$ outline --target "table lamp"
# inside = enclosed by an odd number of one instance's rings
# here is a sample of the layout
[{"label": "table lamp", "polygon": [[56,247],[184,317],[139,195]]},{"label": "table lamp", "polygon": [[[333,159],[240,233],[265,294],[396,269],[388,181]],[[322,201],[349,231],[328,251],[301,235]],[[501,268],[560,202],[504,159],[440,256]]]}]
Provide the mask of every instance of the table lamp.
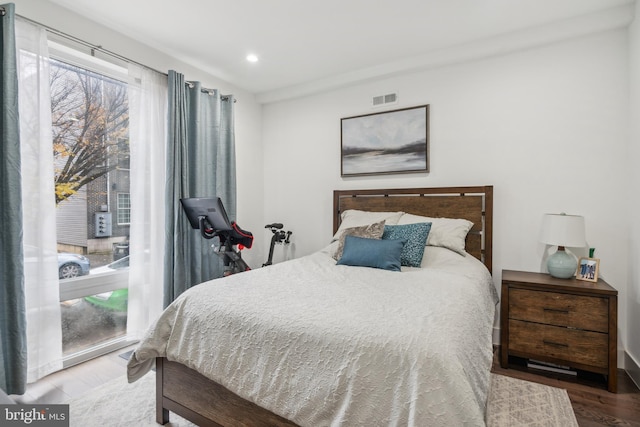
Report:
[{"label": "table lamp", "polygon": [[577,260],[573,255],[565,251],[565,247],[582,247],[586,246],[584,217],[576,215],[563,214],[544,214],[540,237],[540,241],[547,244],[559,246],[557,250],[554,254],[550,255],[547,261],[547,267],[551,276],[564,279],[573,277],[577,269]]}]

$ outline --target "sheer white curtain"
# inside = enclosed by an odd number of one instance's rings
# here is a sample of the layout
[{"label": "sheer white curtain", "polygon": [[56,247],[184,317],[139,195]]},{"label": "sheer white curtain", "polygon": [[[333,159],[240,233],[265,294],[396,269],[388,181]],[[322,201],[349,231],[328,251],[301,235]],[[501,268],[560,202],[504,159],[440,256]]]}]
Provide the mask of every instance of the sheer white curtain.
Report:
[{"label": "sheer white curtain", "polygon": [[127,331],[128,337],[132,339],[140,339],[147,328],[161,313],[163,306],[164,225],[165,193],[165,178],[167,102],[167,77],[154,71],[130,63],[129,68],[129,108],[131,204],[129,291]]},{"label": "sheer white curtain", "polygon": [[62,340],[57,260],[56,225],[56,210],[54,194],[54,174],[52,140],[52,126],[47,38],[45,30],[30,23],[16,19],[16,30],[18,51],[20,137],[22,164],[22,188],[24,232],[23,236],[25,259],[25,285],[27,332],[28,370],[27,382],[32,382],[62,368]]}]

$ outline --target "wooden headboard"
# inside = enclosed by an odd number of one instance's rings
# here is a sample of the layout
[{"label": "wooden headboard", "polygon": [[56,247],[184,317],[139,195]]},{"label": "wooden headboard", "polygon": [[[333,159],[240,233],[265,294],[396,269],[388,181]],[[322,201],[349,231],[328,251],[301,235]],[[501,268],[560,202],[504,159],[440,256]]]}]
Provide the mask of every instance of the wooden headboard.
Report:
[{"label": "wooden headboard", "polygon": [[460,218],[466,219],[475,223],[466,238],[466,251],[483,262],[491,273],[492,269],[492,231],[493,209],[493,186],[465,186],[459,187],[392,189],[368,190],[334,190],[334,215],[333,232],[335,233],[340,225],[341,213],[349,209],[355,209],[367,211],[400,211],[412,214],[433,217]]}]

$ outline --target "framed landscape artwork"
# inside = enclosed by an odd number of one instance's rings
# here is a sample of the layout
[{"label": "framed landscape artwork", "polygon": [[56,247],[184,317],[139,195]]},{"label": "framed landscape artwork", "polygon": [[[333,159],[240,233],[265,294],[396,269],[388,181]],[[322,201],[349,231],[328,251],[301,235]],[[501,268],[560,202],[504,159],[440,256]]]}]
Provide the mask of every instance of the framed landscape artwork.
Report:
[{"label": "framed landscape artwork", "polygon": [[427,172],[429,171],[429,151],[428,146],[429,124],[429,105],[420,106],[345,118],[341,118],[341,176],[346,177],[351,176]]}]

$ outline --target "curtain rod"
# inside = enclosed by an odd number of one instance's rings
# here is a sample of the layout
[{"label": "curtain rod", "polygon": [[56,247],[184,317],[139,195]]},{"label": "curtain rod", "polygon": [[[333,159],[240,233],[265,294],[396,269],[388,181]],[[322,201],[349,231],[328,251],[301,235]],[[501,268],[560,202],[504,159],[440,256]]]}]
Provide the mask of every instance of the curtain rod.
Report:
[{"label": "curtain rod", "polygon": [[[61,31],[21,15],[15,14],[20,18],[35,25],[39,26],[54,34],[89,48],[91,51],[91,56],[95,56],[95,51],[97,51],[117,59],[124,62],[134,64],[168,77],[168,74],[136,61],[135,61],[104,48],[100,45],[95,45],[84,40]],[[4,7],[0,7],[0,13],[2,16],[6,13]],[[222,101],[226,101],[230,98],[227,96],[221,96]],[[212,89],[203,89],[203,91],[211,94]],[[192,84],[190,82],[186,82],[187,86]],[[234,104],[238,100],[234,99]]]},{"label": "curtain rod", "polygon": [[16,16],[28,22],[41,27],[54,34],[89,48],[91,51],[91,56],[95,56],[95,51],[97,51],[122,61],[140,66],[163,75],[167,76],[167,73],[155,69],[151,67],[128,58],[106,49],[100,45],[96,45],[51,27],[18,14]]},{"label": "curtain rod", "polygon": [[[91,56],[95,56],[95,51],[97,51],[117,59],[124,62],[134,64],[145,68],[165,76],[168,76],[168,74],[141,63],[128,58],[106,49],[99,45],[95,45],[79,38],[66,33],[31,19],[18,14],[15,15],[20,18],[35,25],[39,26],[54,34],[89,48],[91,51]],[[3,16],[7,13],[4,7],[0,6],[0,16]],[[203,89],[203,92],[212,93],[213,89]],[[226,101],[230,98],[227,96],[221,96],[222,101]],[[185,82],[186,85],[192,86],[192,82]],[[234,104],[238,100],[234,99]]]},{"label": "curtain rod", "polygon": [[[211,96],[215,94],[216,90],[214,89],[205,88],[201,88],[200,91],[202,93],[206,93]],[[195,87],[195,82],[189,81],[185,81],[185,85],[192,89]],[[230,96],[226,95],[221,95],[220,98],[223,101],[227,101],[229,100]],[[234,97],[234,103],[238,102],[237,101]]]}]

